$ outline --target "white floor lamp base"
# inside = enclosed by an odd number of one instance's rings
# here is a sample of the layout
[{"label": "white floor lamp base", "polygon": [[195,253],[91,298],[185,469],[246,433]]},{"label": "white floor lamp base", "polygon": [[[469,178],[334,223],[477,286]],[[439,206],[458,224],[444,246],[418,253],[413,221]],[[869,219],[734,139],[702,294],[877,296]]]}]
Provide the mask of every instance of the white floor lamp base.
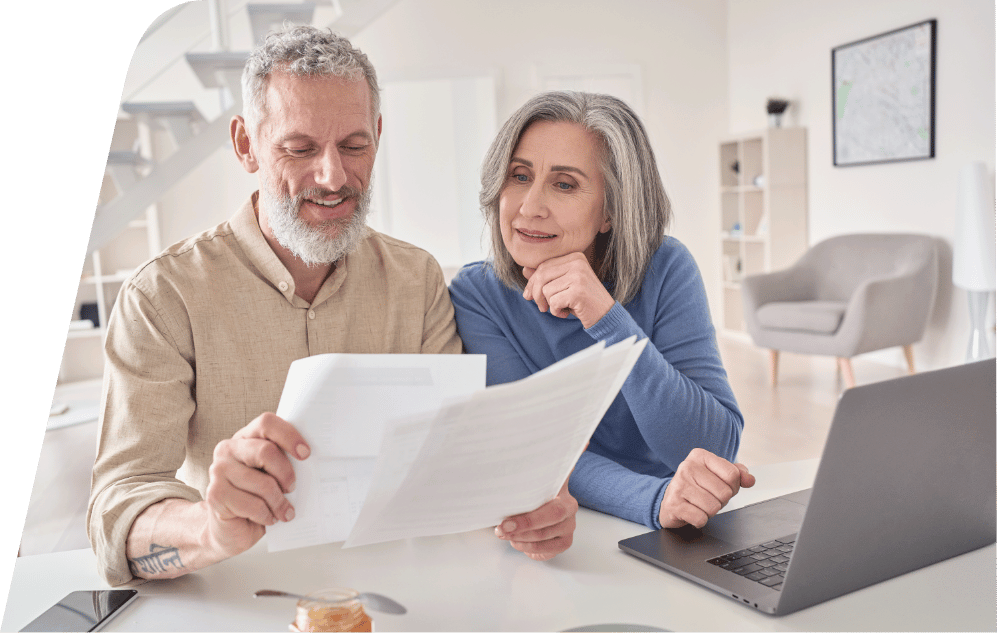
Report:
[{"label": "white floor lamp base", "polygon": [[993,357],[991,337],[986,327],[986,316],[988,308],[992,300],[993,291],[967,291],[968,295],[971,331],[966,356],[966,362],[972,362]]}]

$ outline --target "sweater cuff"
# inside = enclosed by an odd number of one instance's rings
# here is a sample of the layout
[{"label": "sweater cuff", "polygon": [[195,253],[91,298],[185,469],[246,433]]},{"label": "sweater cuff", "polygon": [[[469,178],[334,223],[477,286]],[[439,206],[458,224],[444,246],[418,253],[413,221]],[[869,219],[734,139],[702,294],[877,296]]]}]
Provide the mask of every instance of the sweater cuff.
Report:
[{"label": "sweater cuff", "polygon": [[607,313],[597,322],[585,330],[595,341],[605,340],[610,345],[636,333],[640,339],[645,336],[636,326],[632,317],[621,304],[617,301]]}]

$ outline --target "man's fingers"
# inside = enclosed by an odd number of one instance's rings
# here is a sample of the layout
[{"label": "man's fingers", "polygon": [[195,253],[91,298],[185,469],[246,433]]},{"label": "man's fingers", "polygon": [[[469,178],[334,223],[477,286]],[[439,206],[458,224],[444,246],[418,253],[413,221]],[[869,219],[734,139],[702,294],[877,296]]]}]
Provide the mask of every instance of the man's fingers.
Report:
[{"label": "man's fingers", "polygon": [[285,453],[274,443],[266,439],[254,438],[242,438],[223,441],[217,445],[214,453],[213,466],[217,463],[223,464],[227,461],[233,461],[251,468],[264,472],[274,479],[284,493],[293,491],[296,479],[294,469]]},{"label": "man's fingers", "polygon": [[290,520],[293,516],[293,509],[285,497],[276,479],[267,473],[239,462],[230,460],[216,460],[209,468],[211,482],[208,489],[208,502],[217,509],[228,508],[234,516],[246,518],[265,525],[271,524],[276,520]]},{"label": "man's fingers", "polygon": [[258,438],[268,440],[274,443],[282,450],[300,460],[307,458],[310,453],[310,448],[295,426],[272,413],[263,413],[234,435],[232,439],[241,438]]},{"label": "man's fingers", "polygon": [[240,519],[246,519],[254,523],[265,526],[275,524],[278,520],[267,503],[261,497],[227,485],[212,485],[207,489],[206,499],[211,508],[221,520]]}]

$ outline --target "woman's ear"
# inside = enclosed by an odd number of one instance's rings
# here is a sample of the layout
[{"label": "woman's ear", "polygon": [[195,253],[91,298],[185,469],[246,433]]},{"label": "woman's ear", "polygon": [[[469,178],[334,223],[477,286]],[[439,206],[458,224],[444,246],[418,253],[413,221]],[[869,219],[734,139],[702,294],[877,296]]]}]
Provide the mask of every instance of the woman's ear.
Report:
[{"label": "woman's ear", "polygon": [[599,233],[606,233],[612,228],[611,224],[611,220],[607,217],[604,222],[599,229]]},{"label": "woman's ear", "polygon": [[259,165],[253,153],[252,146],[248,133],[245,122],[242,116],[236,115],[232,120],[230,124],[230,135],[234,150],[240,163],[248,173],[254,173],[259,169]]}]

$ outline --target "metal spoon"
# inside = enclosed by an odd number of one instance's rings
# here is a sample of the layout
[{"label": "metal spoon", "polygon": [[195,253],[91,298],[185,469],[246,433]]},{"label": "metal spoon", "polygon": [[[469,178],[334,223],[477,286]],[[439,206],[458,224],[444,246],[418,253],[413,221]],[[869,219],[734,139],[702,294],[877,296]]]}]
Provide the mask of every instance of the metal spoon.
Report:
[{"label": "metal spoon", "polygon": [[[357,599],[366,607],[379,612],[396,615],[402,615],[408,611],[405,607],[392,599],[380,594],[368,592],[358,593]],[[285,597],[332,604],[340,604],[347,600],[331,600],[284,591],[264,589],[255,592],[253,597]]]}]

